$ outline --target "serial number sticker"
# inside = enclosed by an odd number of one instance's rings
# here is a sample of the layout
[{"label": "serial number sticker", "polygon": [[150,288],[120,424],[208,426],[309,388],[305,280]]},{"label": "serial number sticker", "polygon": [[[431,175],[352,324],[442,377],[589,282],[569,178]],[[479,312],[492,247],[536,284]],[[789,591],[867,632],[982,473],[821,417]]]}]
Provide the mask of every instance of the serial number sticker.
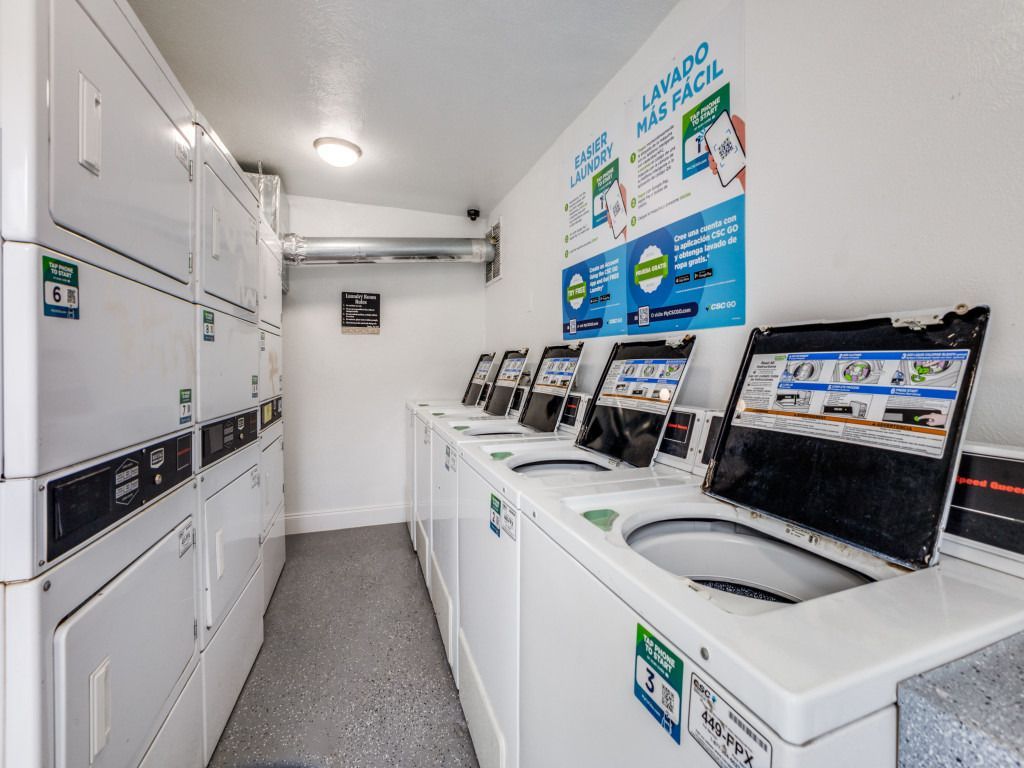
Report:
[{"label": "serial number sticker", "polygon": [[772,761],[772,744],[704,681],[694,673],[691,677],[691,692],[688,719],[688,730],[693,737],[715,761],[722,768],[770,768]]}]

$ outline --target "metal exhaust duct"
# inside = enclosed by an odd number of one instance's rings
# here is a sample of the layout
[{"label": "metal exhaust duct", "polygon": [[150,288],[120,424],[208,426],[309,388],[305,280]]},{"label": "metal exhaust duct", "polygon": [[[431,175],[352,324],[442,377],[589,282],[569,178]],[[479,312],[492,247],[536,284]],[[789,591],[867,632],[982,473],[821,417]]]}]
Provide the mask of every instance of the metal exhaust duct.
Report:
[{"label": "metal exhaust duct", "polygon": [[487,239],[453,238],[366,238],[344,237],[305,237],[291,232],[282,238],[284,260],[288,263],[296,265],[329,264],[395,263],[414,261],[434,261],[480,263],[491,263],[495,257],[495,245]]}]

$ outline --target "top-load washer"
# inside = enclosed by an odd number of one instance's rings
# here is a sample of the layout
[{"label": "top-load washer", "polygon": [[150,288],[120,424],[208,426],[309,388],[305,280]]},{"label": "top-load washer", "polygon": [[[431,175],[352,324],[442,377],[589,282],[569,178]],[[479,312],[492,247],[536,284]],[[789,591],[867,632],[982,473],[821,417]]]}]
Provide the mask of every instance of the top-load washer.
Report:
[{"label": "top-load washer", "polygon": [[[52,2],[4,3],[0,8],[0,166],[3,170],[0,192],[2,240],[36,244],[183,298],[191,298],[193,135],[193,105],[125,0],[56,0]],[[82,290],[81,307],[82,318],[101,309],[100,301]],[[53,304],[73,310],[65,290]]]},{"label": "top-load washer", "polygon": [[524,398],[518,420],[504,419],[484,421],[434,419],[431,440],[431,463],[432,481],[429,511],[426,516],[429,533],[428,557],[430,573],[430,593],[449,662],[458,685],[458,515],[458,457],[463,445],[481,440],[490,441],[500,437],[537,440],[572,439],[576,431],[573,425],[559,427],[566,399],[572,386],[582,351],[582,344],[548,346],[545,350],[538,365],[539,372]]},{"label": "top-load washer", "polygon": [[[963,550],[939,556],[940,533],[948,510],[988,316],[987,307],[952,310],[855,321],[757,329],[751,335],[705,482],[705,501],[688,493],[592,495],[530,510],[537,524],[523,536],[522,722],[523,759],[540,768],[574,762],[607,767],[638,760],[657,764],[782,766],[786,768],[896,766],[897,683],[1024,629],[1021,556],[985,544],[987,562]],[[573,665],[558,664],[549,654],[552,636],[574,651]],[[928,414],[912,425],[884,418],[896,408]],[[924,368],[947,374],[908,385],[906,372]],[[850,399],[866,404],[862,416],[834,409]],[[548,723],[535,708],[540,704],[567,715]],[[790,394],[806,397],[800,411],[791,410]],[[593,523],[595,510],[612,523],[602,528]],[[549,683],[557,668],[559,686]]]},{"label": "top-load washer", "polygon": [[458,474],[458,524],[460,629],[458,669],[462,702],[482,766],[518,766],[518,587],[519,573],[518,536],[520,509],[525,497],[548,490],[632,480],[671,484],[684,482],[678,469],[652,464],[696,342],[693,336],[677,339],[619,343],[613,348],[573,445],[557,442],[470,443],[462,446]]}]

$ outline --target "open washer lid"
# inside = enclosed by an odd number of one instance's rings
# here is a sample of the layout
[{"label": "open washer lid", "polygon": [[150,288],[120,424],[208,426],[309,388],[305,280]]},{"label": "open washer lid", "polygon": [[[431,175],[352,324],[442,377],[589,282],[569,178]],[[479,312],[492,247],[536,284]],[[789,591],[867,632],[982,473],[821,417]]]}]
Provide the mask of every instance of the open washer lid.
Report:
[{"label": "open washer lid", "polygon": [[497,372],[483,406],[483,411],[491,415],[505,417],[508,413],[513,395],[523,375],[528,354],[528,348],[507,350],[501,360]]},{"label": "open washer lid", "polygon": [[695,343],[695,336],[688,335],[676,340],[665,339],[617,343],[612,350],[594,396],[590,402],[576,441],[577,446],[642,468],[652,464],[675,401],[682,384]]},{"label": "open washer lid", "polygon": [[847,546],[829,547],[832,559],[863,563],[864,555],[915,570],[936,564],[940,534],[948,508],[989,313],[988,306],[969,308],[962,305],[953,310],[843,322],[754,329],[749,340],[704,485],[707,494],[797,527],[811,540],[814,534]]},{"label": "open washer lid", "polygon": [[479,402],[483,388],[488,376],[494,357],[494,352],[481,354],[468,384],[462,400],[462,405],[472,406],[476,406]]},{"label": "open washer lid", "polygon": [[574,342],[570,344],[555,345],[546,347],[538,364],[532,383],[520,409],[519,423],[540,432],[554,432],[560,420],[566,400],[574,381],[583,349],[583,342]]}]

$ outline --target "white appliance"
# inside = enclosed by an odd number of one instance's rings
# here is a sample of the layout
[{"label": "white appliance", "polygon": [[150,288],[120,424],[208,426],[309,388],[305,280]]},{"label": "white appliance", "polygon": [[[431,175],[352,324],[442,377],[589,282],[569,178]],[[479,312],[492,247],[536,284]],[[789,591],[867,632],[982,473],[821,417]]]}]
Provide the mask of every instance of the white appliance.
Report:
[{"label": "white appliance", "polygon": [[[2,284],[3,365],[3,468],[5,478],[36,476],[174,431],[193,423],[192,402],[195,384],[195,348],[191,303],[84,260],[38,246],[8,242],[3,245]],[[144,316],[145,324],[132,320]],[[110,254],[113,261],[123,258]]]},{"label": "white appliance", "polygon": [[260,327],[280,335],[282,324],[282,286],[283,266],[282,245],[271,227],[261,219],[259,226],[258,256],[259,264],[259,290],[258,313]]},{"label": "white appliance", "polygon": [[[261,520],[261,548],[264,577],[264,612],[269,604],[285,562],[284,477],[284,441],[283,422],[278,419],[268,426],[263,426],[259,435],[262,515]],[[265,410],[272,402],[262,406]]]},{"label": "white appliance", "polygon": [[200,305],[194,305],[197,354],[197,388],[196,421],[200,424],[255,407],[259,400],[260,339],[256,324],[226,312],[216,311]]},{"label": "white appliance", "polygon": [[257,193],[246,174],[240,169],[228,150],[200,115],[195,123],[197,153],[196,174],[196,214],[198,225],[196,229],[196,303],[256,323],[260,281],[259,217]]},{"label": "white appliance", "polygon": [[263,527],[259,444],[257,438],[257,409],[200,427],[200,466],[197,522],[200,554],[199,637],[202,654],[204,717],[204,748],[207,761],[211,756],[261,645],[263,636],[264,578],[260,566],[260,540]]},{"label": "white appliance", "polygon": [[[125,0],[56,0],[52,2],[4,2],[0,7],[0,161],[3,170],[0,194],[2,240],[35,243],[185,299],[192,296],[192,183],[194,150],[193,105]],[[101,308],[99,302],[82,292],[82,320]]]},{"label": "white appliance", "polygon": [[458,642],[460,695],[481,766],[518,767],[518,607],[519,571],[518,530],[523,500],[532,494],[578,486],[634,480],[673,484],[685,481],[677,469],[652,464],[692,354],[695,338],[688,336],[678,341],[656,340],[615,344],[573,446],[558,442],[469,443],[462,446],[458,472],[458,544],[460,636]]},{"label": "white appliance", "polygon": [[[481,440],[493,440],[500,435],[510,435],[518,439],[550,440],[559,437],[566,439],[576,436],[574,426],[559,427],[567,396],[571,390],[582,351],[582,344],[547,346],[537,367],[545,375],[536,377],[524,399],[519,421],[499,419],[480,423],[456,420],[434,420],[431,442],[432,462],[432,486],[429,511],[430,593],[442,639],[456,684],[458,680],[459,576],[458,571],[458,473],[459,455],[463,445]],[[484,429],[483,434],[475,433],[476,429]]]},{"label": "white appliance", "polygon": [[260,366],[258,399],[261,404],[281,396],[283,392],[282,353],[282,338],[280,334],[261,328],[258,330],[259,342],[259,362]]},{"label": "white appliance", "polygon": [[[406,400],[406,519],[413,548],[417,550],[417,522],[416,507],[421,494],[417,489],[417,448],[422,437],[422,414],[427,412],[422,409],[446,410],[459,408],[469,401],[474,408],[480,398],[481,389],[486,380],[493,362],[494,353],[483,353],[478,357],[465,390],[462,400],[450,400],[427,398]],[[429,478],[421,481],[429,484]]]},{"label": "white appliance", "polygon": [[[1024,557],[999,547],[991,525],[1014,526],[1022,518],[987,515],[986,535],[972,540],[978,520],[958,517],[958,540],[938,546],[954,483],[988,313],[986,307],[920,315],[753,331],[704,485],[713,498],[696,499],[691,492],[597,494],[533,507],[522,537],[521,695],[523,762],[539,768],[566,763],[616,767],[625,763],[844,768],[897,765],[897,683],[1024,629]],[[917,429],[890,426],[880,415],[897,409],[944,413],[943,425],[931,418]],[[853,362],[882,374],[867,383],[831,383],[829,373]],[[835,414],[819,419],[838,396],[867,403],[866,418]],[[807,416],[795,416],[774,396],[794,391],[810,393]],[[821,365],[825,378],[800,379],[784,373],[809,357]],[[929,370],[916,388],[892,383],[898,367]],[[553,643],[573,651],[570,666],[550,653]],[[538,706],[565,716],[544,720]],[[930,378],[941,367],[948,379]]]},{"label": "white appliance", "polygon": [[[164,445],[103,458],[98,464],[43,480],[43,490],[22,487],[13,493],[5,487],[2,505],[5,516],[35,502],[41,515],[49,506],[48,514],[69,525],[82,524],[101,507],[112,510],[128,489],[147,502],[122,523],[54,565],[44,575],[3,585],[3,757],[5,766],[67,767],[137,765],[197,667],[196,624],[196,558],[194,517],[197,493],[190,464],[178,473],[173,448],[163,456],[168,466],[150,469],[150,461]],[[181,743],[182,765],[188,765],[189,741],[196,734],[186,734]]]}]

